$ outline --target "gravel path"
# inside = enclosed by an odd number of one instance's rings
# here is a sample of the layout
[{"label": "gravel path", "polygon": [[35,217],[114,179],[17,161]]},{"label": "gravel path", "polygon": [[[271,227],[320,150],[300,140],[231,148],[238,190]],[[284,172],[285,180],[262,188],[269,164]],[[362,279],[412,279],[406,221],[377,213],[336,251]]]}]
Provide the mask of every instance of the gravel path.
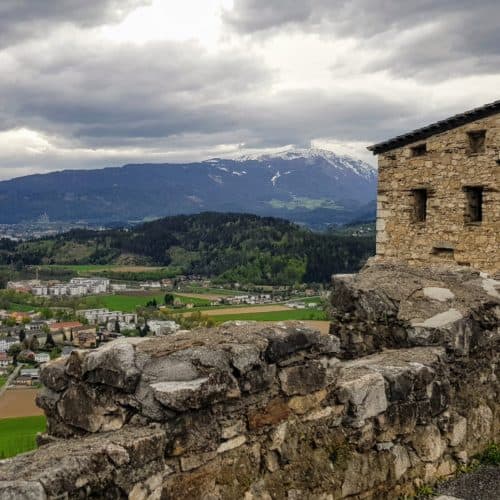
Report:
[{"label": "gravel path", "polygon": [[500,467],[490,466],[485,466],[472,473],[468,474],[464,474],[458,477],[440,485],[437,489],[438,494],[456,498],[462,500],[500,500]]}]

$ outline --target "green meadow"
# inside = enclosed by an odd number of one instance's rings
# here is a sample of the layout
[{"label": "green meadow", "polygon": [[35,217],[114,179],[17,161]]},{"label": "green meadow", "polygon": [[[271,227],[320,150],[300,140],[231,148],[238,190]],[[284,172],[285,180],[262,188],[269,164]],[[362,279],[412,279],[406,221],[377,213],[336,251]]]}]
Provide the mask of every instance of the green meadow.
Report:
[{"label": "green meadow", "polygon": [[44,432],[46,428],[46,420],[45,416],[34,416],[30,417],[0,419],[0,459],[4,459],[32,450],[36,448],[36,434],[39,432]]},{"label": "green meadow", "polygon": [[[111,310],[119,310],[125,312],[135,312],[136,308],[145,306],[147,302],[155,300],[159,306],[164,304],[165,291],[164,293],[158,293],[131,295],[125,294],[106,295],[100,296],[91,296],[86,299],[90,307],[95,307],[96,303]],[[210,306],[210,300],[206,299],[187,297],[181,295],[173,294],[175,298],[179,299],[183,304],[191,303],[197,306]]]}]

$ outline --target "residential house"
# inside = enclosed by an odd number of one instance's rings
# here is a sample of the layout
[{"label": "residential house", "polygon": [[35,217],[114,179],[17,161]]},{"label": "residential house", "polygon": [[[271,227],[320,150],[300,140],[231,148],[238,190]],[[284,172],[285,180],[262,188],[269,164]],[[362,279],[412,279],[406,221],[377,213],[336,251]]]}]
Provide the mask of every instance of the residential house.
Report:
[{"label": "residential house", "polygon": [[73,329],[73,346],[80,348],[93,348],[97,347],[97,340],[96,327],[83,326]]},{"label": "residential house", "polygon": [[180,329],[180,325],[174,321],[168,320],[149,320],[148,325],[150,330],[154,335],[158,336],[171,334],[176,332]]},{"label": "residential house", "polygon": [[8,352],[10,346],[14,344],[19,343],[19,339],[15,337],[9,336],[1,338],[0,339],[0,352]]},{"label": "residential house", "polygon": [[47,325],[47,321],[34,320],[24,326],[25,331],[31,333],[35,333],[43,331],[44,327]]},{"label": "residential house", "polygon": [[33,368],[35,369],[25,369],[20,369],[20,375],[16,378],[14,383],[17,385],[31,386],[39,383],[39,369]]},{"label": "residential house", "polygon": [[79,310],[77,313],[79,317],[83,317],[91,324],[105,324],[112,321],[113,322],[119,321],[121,323],[135,324],[137,321],[137,315],[134,313],[127,313],[120,311],[110,311],[106,308],[100,308],[102,309],[97,309]]},{"label": "residential house", "polygon": [[32,319],[31,318],[30,314],[26,312],[15,311],[10,313],[10,318],[14,320],[17,324],[20,324],[26,321],[30,321]]},{"label": "residential house", "polygon": [[14,359],[5,352],[0,352],[0,367],[4,367],[3,368],[7,367],[12,364],[13,360]]},{"label": "residential house", "polygon": [[50,356],[48,353],[44,352],[38,352],[36,353],[35,354],[35,361],[38,363],[45,363],[50,361]]},{"label": "residential house", "polygon": [[72,333],[74,329],[78,328],[83,326],[83,324],[77,321],[71,322],[58,322],[50,324],[49,328],[51,333],[63,332],[65,340],[71,341]]}]

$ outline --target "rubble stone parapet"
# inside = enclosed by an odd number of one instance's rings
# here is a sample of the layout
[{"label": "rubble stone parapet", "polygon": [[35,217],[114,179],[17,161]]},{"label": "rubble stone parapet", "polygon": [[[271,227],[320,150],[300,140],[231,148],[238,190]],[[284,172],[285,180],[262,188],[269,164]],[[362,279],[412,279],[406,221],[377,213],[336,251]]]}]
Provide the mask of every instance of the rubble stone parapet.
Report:
[{"label": "rubble stone parapet", "polygon": [[[0,497],[22,499],[42,498],[219,499],[290,499],[393,498],[413,494],[419,486],[452,475],[458,467],[500,436],[500,333],[495,298],[487,294],[468,299],[467,287],[481,289],[480,277],[413,276],[414,283],[401,286],[398,301],[389,290],[389,269],[370,270],[365,277],[345,278],[336,290],[347,295],[332,300],[333,332],[326,336],[299,322],[270,324],[237,322],[158,338],[117,340],[95,351],[76,351],[68,358],[50,363],[42,372],[43,389],[37,401],[48,417],[48,434],[41,437],[39,450],[0,463]],[[474,320],[468,349],[457,349],[446,335],[439,341],[413,342],[409,333],[413,312],[420,311],[418,300],[436,302],[428,313],[432,317],[454,300],[453,307]],[[412,290],[421,286],[450,289],[445,300]],[[368,348],[355,349],[346,331],[368,340]],[[380,288],[370,290],[366,284],[374,279],[378,271]],[[393,280],[404,272],[393,268]],[[406,300],[416,300],[412,310]],[[374,337],[382,331],[383,342]],[[355,295],[359,303],[348,304]],[[386,307],[387,317],[379,315]]]}]

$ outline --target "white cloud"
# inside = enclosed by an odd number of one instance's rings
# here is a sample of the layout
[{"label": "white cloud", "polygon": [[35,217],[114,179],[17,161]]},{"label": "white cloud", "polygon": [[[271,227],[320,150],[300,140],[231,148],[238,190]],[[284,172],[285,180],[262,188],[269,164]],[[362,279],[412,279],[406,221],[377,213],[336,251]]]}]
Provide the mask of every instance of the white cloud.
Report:
[{"label": "white cloud", "polygon": [[145,43],[150,41],[167,40],[185,41],[196,40],[208,47],[214,48],[219,42],[222,35],[223,25],[221,14],[224,9],[229,9],[233,7],[233,0],[181,0],[153,0],[152,5],[139,8],[132,12],[120,23],[102,27],[102,34],[111,40],[117,42]]}]

